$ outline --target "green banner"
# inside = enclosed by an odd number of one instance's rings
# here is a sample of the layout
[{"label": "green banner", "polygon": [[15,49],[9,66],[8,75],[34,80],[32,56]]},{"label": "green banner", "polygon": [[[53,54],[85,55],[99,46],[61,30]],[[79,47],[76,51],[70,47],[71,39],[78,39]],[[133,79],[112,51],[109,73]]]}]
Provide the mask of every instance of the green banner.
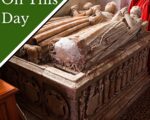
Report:
[{"label": "green banner", "polygon": [[24,45],[27,41],[31,37],[52,17],[67,1],[68,0],[1,0],[0,3],[0,67],[12,57],[18,49]]}]

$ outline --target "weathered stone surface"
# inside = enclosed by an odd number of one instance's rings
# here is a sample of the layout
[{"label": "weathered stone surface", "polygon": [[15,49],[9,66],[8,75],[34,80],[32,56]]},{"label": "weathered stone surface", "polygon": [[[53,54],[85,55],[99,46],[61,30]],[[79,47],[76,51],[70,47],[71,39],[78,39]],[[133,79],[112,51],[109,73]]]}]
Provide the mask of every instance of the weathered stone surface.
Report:
[{"label": "weathered stone surface", "polygon": [[27,61],[17,57],[13,57],[8,64],[5,65],[1,70],[2,74],[2,78],[14,85],[18,87],[21,91],[19,95],[20,100],[28,110],[32,111],[35,115],[42,119],[59,120],[86,120],[108,119],[108,120],[116,118],[121,110],[123,110],[135,100],[148,86],[150,82],[149,77],[148,68],[147,64],[149,63],[150,39],[150,35],[143,35],[143,37],[138,36],[138,37],[131,40],[133,41],[119,49],[101,63],[85,72],[79,73],[69,73],[65,71],[55,68],[49,65],[38,65]]}]

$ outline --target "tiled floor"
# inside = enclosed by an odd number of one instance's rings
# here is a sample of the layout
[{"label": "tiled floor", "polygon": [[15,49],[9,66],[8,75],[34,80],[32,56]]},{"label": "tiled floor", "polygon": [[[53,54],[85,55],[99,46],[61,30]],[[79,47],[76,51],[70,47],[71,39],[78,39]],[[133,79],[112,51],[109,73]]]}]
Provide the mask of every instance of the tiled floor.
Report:
[{"label": "tiled floor", "polygon": [[131,108],[130,106],[122,116],[120,119],[121,120],[150,120],[150,89],[149,87],[146,91],[146,92],[143,93],[140,98],[135,101],[131,106]]}]

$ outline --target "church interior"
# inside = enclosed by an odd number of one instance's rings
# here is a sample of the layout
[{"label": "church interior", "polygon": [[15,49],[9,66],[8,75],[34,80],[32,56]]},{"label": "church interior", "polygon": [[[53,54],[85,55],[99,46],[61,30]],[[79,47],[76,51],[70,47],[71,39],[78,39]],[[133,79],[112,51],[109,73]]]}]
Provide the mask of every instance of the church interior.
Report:
[{"label": "church interior", "polygon": [[27,42],[0,70],[0,120],[150,120],[150,0],[70,0],[57,12],[57,14],[53,17],[31,38]]}]

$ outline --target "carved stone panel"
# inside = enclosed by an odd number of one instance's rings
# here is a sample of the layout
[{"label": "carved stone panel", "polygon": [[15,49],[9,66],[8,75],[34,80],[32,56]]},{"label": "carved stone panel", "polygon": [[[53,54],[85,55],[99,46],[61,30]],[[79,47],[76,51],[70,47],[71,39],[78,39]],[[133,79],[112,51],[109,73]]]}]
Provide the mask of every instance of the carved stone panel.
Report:
[{"label": "carved stone panel", "polygon": [[43,98],[44,107],[48,115],[51,119],[54,118],[60,120],[58,119],[64,120],[68,120],[69,118],[70,113],[69,109],[68,104],[65,99],[60,93],[61,92],[58,92],[55,90],[51,88],[47,85],[45,85],[43,86],[44,90]]},{"label": "carved stone panel", "polygon": [[103,107],[104,106],[108,104],[114,99],[121,95],[123,92],[124,91],[130,87],[134,85],[134,84],[141,76],[147,72],[148,54],[148,48],[144,48],[144,49],[130,57],[124,62],[115,68],[105,75],[100,77],[99,78],[96,82],[94,82],[85,89],[83,91],[79,98],[79,108],[80,120],[91,120],[93,115],[94,117]]}]

